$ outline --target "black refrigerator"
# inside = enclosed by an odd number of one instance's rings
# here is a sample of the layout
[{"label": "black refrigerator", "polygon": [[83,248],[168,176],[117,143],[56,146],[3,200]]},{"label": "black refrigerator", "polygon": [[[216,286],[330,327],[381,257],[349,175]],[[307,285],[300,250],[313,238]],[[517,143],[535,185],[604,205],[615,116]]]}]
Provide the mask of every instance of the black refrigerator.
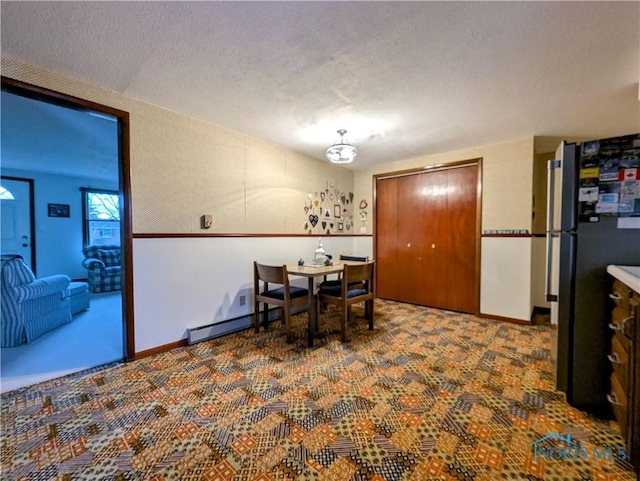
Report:
[{"label": "black refrigerator", "polygon": [[611,364],[606,357],[611,351],[612,330],[608,327],[612,307],[608,295],[611,291],[612,280],[605,270],[608,265],[640,265],[640,198],[634,197],[640,190],[640,134],[614,138],[597,140],[580,144],[563,142],[556,152],[556,159],[548,162],[547,242],[546,296],[551,308],[551,322],[556,325],[552,354],[556,367],[556,388],[566,393],[567,401],[575,407],[602,417],[610,417],[611,411],[607,399],[610,387]]}]

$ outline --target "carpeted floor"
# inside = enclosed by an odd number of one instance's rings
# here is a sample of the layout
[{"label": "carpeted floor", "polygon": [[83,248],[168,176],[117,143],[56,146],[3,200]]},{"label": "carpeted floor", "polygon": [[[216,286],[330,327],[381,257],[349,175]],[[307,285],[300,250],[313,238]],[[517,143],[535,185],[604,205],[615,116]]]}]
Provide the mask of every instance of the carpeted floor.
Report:
[{"label": "carpeted floor", "polygon": [[1,396],[2,439],[1,454],[2,480],[334,480],[586,480],[601,481],[635,480],[628,463],[617,454],[623,443],[615,424],[592,418],[568,406],[552,388],[552,369],[549,359],[550,331],[545,327],[526,327],[392,302],[376,301],[376,329],[369,332],[365,319],[358,319],[348,344],[339,343],[337,310],[327,310],[320,327],[331,332],[312,348],[305,347],[305,315],[295,316],[296,342],[287,346],[279,323],[258,335],[248,331],[97,372],[58,379]]},{"label": "carpeted floor", "polygon": [[[4,393],[26,386],[123,359],[123,338],[122,303],[120,290],[101,293],[91,293],[90,309],[76,314],[71,322],[49,332],[29,343],[14,347],[0,349],[0,392]],[[73,348],[69,349],[71,341]]]}]

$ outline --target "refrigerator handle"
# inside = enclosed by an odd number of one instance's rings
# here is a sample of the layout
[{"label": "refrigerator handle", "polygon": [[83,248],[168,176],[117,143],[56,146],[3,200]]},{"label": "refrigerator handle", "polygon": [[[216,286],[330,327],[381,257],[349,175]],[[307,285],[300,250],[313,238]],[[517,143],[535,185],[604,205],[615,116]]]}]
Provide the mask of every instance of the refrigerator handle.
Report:
[{"label": "refrigerator handle", "polygon": [[555,186],[555,169],[560,168],[561,160],[549,160],[547,163],[547,224],[547,232],[553,231],[554,227],[555,195],[554,196]]},{"label": "refrigerator handle", "polygon": [[546,257],[547,263],[546,268],[545,291],[546,300],[549,302],[557,302],[558,296],[551,293],[552,260],[553,259],[552,252],[553,248],[552,235],[550,232],[547,232],[546,237]]},{"label": "refrigerator handle", "polygon": [[553,259],[552,253],[553,245],[551,232],[553,231],[554,221],[554,211],[555,207],[554,202],[555,176],[555,169],[560,166],[560,160],[549,160],[547,164],[548,175],[547,176],[547,222],[546,245],[546,257],[547,263],[546,268],[545,291],[546,300],[549,302],[553,302],[557,301],[557,295],[551,294],[552,259]]}]

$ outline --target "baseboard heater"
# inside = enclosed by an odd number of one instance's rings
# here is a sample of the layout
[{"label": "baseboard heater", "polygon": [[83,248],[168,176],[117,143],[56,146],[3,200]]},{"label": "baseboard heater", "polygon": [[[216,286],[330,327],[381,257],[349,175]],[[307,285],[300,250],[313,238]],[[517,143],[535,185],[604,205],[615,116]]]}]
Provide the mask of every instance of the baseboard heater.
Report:
[{"label": "baseboard heater", "polygon": [[[251,328],[253,324],[253,313],[235,318],[194,328],[187,329],[187,339],[189,345],[208,340],[220,337]],[[280,309],[276,308],[271,308],[268,317],[270,322],[280,319]],[[292,315],[303,311],[307,308],[303,308],[292,311]]]}]

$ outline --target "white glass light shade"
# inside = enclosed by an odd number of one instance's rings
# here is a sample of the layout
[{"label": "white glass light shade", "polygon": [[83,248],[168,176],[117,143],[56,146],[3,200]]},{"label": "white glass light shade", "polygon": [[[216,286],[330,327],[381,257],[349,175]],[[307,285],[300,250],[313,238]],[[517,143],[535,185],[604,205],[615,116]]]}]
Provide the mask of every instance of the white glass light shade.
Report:
[{"label": "white glass light shade", "polygon": [[347,130],[338,130],[338,134],[340,134],[340,140],[326,150],[326,158],[332,162],[338,164],[349,163],[353,161],[357,154],[357,149],[346,141],[343,137]]}]

